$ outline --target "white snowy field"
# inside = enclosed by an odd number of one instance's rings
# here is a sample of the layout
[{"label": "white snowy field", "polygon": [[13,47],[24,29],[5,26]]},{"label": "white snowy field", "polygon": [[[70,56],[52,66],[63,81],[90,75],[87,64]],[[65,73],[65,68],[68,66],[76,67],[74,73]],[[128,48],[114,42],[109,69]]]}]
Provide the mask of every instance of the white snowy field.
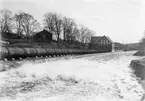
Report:
[{"label": "white snowy field", "polygon": [[139,58],[131,55],[135,52],[116,52],[112,53],[92,54],[80,56],[69,56],[62,58],[60,58],[55,61],[48,61],[51,59],[45,59],[37,61],[24,62],[23,65],[18,68],[11,69],[7,71],[0,72],[0,101],[140,101],[141,98],[144,92],[142,89],[141,85],[137,82],[136,77],[133,72],[129,66],[131,60]]}]

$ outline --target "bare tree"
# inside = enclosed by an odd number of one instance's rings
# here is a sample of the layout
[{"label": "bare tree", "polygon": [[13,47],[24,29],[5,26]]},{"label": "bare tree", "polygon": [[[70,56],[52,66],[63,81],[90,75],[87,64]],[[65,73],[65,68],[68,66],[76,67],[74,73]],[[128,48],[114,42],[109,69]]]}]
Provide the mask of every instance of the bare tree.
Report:
[{"label": "bare tree", "polygon": [[74,32],[76,25],[73,19],[67,17],[63,17],[63,24],[62,22],[63,30],[63,34],[64,40],[70,40],[71,36],[75,33]]},{"label": "bare tree", "polygon": [[60,14],[54,13],[48,12],[50,13],[46,13],[44,16],[44,21],[43,19],[44,23],[44,27],[52,33],[56,35],[57,37],[57,41],[59,41],[60,35],[62,31],[62,19]]},{"label": "bare tree", "polygon": [[1,33],[8,32],[12,32],[13,28],[13,24],[12,13],[11,11],[4,9],[0,11],[0,29]]},{"label": "bare tree", "polygon": [[23,16],[22,12],[18,12],[20,13],[14,15],[15,26],[16,32],[18,35],[23,34],[22,21],[23,23]]},{"label": "bare tree", "polygon": [[40,30],[40,25],[37,20],[35,20],[33,16],[29,14],[24,12],[20,12],[20,13],[15,15],[16,26],[17,32],[17,33],[21,34],[19,33],[22,33],[28,37],[29,38],[36,32]]},{"label": "bare tree", "polygon": [[79,40],[79,37],[80,33],[77,25],[75,25],[72,30],[72,35],[75,36],[76,40]]},{"label": "bare tree", "polygon": [[87,35],[86,39],[86,43],[90,43],[91,41],[91,37],[96,33],[94,31],[89,29]]},{"label": "bare tree", "polygon": [[82,43],[89,43],[91,39],[91,36],[95,33],[86,27],[84,27],[83,24],[79,30],[79,32],[80,36],[79,34],[80,40]]}]

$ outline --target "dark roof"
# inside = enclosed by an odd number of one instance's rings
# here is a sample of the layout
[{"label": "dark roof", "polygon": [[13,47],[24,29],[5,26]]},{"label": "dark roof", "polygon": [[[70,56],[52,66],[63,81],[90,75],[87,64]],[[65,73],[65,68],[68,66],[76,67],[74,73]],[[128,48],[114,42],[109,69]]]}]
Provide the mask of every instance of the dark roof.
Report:
[{"label": "dark roof", "polygon": [[93,43],[97,43],[104,37],[106,37],[112,44],[113,42],[109,37],[104,35],[105,36],[97,36],[91,37],[91,42]]},{"label": "dark roof", "polygon": [[95,37],[91,37],[91,42],[94,43],[94,42],[97,43],[100,41],[103,36],[93,36]]},{"label": "dark roof", "polygon": [[2,40],[3,38],[6,39],[10,39],[8,38],[13,39],[20,39],[22,37],[15,33],[11,33],[5,32],[3,33],[2,34]]},{"label": "dark roof", "polygon": [[51,34],[52,35],[50,32],[44,29],[43,30],[39,32],[34,34],[33,36],[40,34]]},{"label": "dark roof", "polygon": [[104,36],[112,43],[114,43],[108,36]]}]

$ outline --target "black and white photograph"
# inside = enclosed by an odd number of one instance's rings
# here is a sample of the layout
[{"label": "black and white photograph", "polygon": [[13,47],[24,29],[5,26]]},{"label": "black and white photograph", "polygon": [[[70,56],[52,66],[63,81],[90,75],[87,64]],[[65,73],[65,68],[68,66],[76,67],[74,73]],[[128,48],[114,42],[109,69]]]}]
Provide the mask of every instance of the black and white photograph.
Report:
[{"label": "black and white photograph", "polygon": [[145,0],[0,0],[0,101],[145,101]]}]

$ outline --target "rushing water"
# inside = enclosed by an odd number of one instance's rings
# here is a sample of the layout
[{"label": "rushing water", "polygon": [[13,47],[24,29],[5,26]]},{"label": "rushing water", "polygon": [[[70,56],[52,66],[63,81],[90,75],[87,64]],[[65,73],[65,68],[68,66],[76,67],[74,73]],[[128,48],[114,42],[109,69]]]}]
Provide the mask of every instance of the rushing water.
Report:
[{"label": "rushing water", "polygon": [[25,61],[19,68],[11,69],[7,71],[0,73],[0,101],[57,101],[140,101],[143,94],[142,86],[137,81],[138,78],[134,75],[132,70],[129,66],[131,60],[141,58],[137,57],[131,55],[135,52],[131,52],[116,52],[112,53],[94,54],[79,56],[69,56],[57,59],[56,61],[50,61],[50,59],[45,59],[31,62]]}]

